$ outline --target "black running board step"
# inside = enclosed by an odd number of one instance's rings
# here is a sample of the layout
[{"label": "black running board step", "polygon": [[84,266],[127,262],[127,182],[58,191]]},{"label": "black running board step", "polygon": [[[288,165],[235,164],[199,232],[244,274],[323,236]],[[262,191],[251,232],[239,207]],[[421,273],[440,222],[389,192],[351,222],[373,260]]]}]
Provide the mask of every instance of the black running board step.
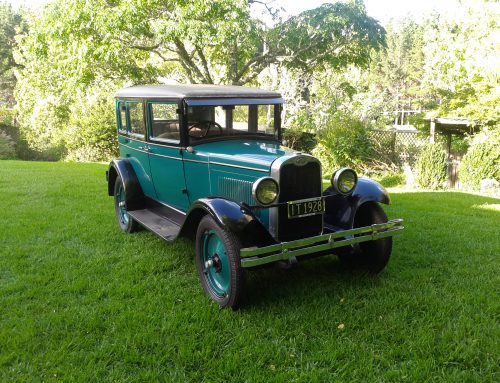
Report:
[{"label": "black running board step", "polygon": [[146,228],[159,236],[167,241],[171,241],[175,240],[180,230],[180,226],[166,218],[162,217],[148,209],[143,209],[139,210],[129,211],[128,214],[136,221]]}]

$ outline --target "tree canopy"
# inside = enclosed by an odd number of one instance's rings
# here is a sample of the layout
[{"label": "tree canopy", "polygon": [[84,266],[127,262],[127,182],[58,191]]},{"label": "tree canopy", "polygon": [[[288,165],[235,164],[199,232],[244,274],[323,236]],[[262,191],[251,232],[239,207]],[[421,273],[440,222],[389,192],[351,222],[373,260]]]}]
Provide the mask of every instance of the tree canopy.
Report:
[{"label": "tree canopy", "polygon": [[[394,121],[394,112],[399,109],[422,109],[430,116],[465,116],[479,125],[496,126],[500,123],[500,104],[498,24],[500,17],[500,2],[460,0],[455,10],[442,15],[435,14],[418,23],[408,18],[389,23],[386,30],[375,20],[368,16],[362,0],[349,0],[325,4],[287,19],[266,0],[52,0],[37,14],[27,15],[29,30],[22,17],[0,2],[0,83],[3,99],[16,104],[21,133],[30,147],[42,155],[38,158],[107,159],[116,148],[113,95],[116,88],[139,83],[161,83],[168,79],[180,82],[253,85],[279,90],[286,99],[283,121],[286,128],[316,133],[332,142],[330,132],[347,123],[362,129],[386,127]],[[267,24],[256,16],[256,6],[269,12],[273,21]],[[16,81],[13,73],[17,73],[17,86],[13,97],[12,89]]]},{"label": "tree canopy", "polygon": [[423,78],[423,86],[428,95],[431,102],[428,107],[435,110],[435,115],[450,115],[466,117],[482,125],[494,125],[500,123],[500,3],[495,1],[468,2],[466,1],[452,13],[445,15],[436,15],[428,21],[425,27],[425,45],[423,49],[426,60]]},{"label": "tree canopy", "polygon": [[[16,95],[20,113],[21,125],[30,144],[39,151],[52,151],[56,157],[69,148],[68,139],[75,141],[68,133],[77,131],[79,118],[107,100],[111,110],[112,95],[115,89],[126,84],[143,83],[156,83],[165,78],[174,79],[182,82],[228,84],[255,84],[259,75],[272,64],[294,69],[302,73],[310,73],[328,68],[338,71],[350,65],[368,66],[371,51],[383,47],[385,42],[385,30],[377,21],[368,16],[361,0],[324,5],[285,20],[276,19],[275,24],[269,27],[254,17],[251,11],[256,2],[241,0],[175,0],[54,0],[45,7],[42,13],[31,20],[29,32],[21,37],[17,60],[23,67],[20,71]],[[107,128],[112,129],[112,113]]]},{"label": "tree canopy", "polygon": [[[23,42],[23,54],[27,58],[47,59],[60,72],[76,70],[82,82],[92,81],[98,71],[108,78],[129,78],[136,81],[171,76],[194,83],[220,83],[241,85],[251,82],[271,64],[281,64],[311,72],[327,64],[337,68],[345,68],[348,64],[367,65],[372,48],[379,49],[384,43],[384,30],[377,21],[367,16],[362,2],[326,4],[269,27],[251,16],[252,1],[236,0],[193,1],[125,0],[110,1],[100,0],[55,0],[45,8],[43,16],[34,21],[30,35]],[[51,60],[54,54],[64,59],[64,66],[59,66]]]},{"label": "tree canopy", "polygon": [[15,36],[26,29],[21,13],[15,12],[10,4],[2,2],[0,2],[0,101],[10,105],[14,104],[13,92],[16,80],[15,81],[14,69],[18,67],[13,54],[16,44]]}]

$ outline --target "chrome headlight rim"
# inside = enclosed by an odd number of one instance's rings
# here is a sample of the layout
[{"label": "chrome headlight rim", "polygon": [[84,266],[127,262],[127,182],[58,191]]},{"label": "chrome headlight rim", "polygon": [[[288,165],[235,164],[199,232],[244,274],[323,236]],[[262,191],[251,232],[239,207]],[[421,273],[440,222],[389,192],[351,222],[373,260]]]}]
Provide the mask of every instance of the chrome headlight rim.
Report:
[{"label": "chrome headlight rim", "polygon": [[[331,183],[333,187],[336,192],[342,195],[351,195],[355,189],[357,185],[358,179],[357,173],[352,169],[347,167],[345,167],[335,171],[332,175],[331,179]],[[340,188],[339,185],[340,180],[341,182],[341,177],[347,173],[351,173],[354,177],[354,182],[353,186],[349,191],[345,191]]]},{"label": "chrome headlight rim", "polygon": [[[271,205],[277,201],[278,200],[279,192],[279,184],[274,178],[266,176],[267,177],[262,177],[258,179],[253,183],[252,190],[252,195],[255,201],[261,206],[267,206]],[[272,182],[275,186],[276,190],[274,198],[269,202],[264,202],[262,201],[258,198],[259,188],[263,186],[265,181],[266,182]]]}]

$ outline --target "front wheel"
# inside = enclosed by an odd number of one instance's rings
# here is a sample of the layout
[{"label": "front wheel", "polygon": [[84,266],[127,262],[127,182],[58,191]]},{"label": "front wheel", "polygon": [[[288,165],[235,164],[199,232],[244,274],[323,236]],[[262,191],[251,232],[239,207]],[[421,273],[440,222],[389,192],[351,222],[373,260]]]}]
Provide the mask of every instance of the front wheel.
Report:
[{"label": "front wheel", "polygon": [[240,263],[240,254],[241,245],[239,239],[232,233],[220,227],[211,216],[207,215],[201,220],[197,230],[196,241],[196,263],[202,286],[209,297],[216,302],[223,308],[228,307],[234,309],[238,308],[242,301],[245,282],[245,275]]},{"label": "front wheel", "polygon": [[[352,248],[349,254],[339,255],[341,262],[345,265],[352,268],[365,271],[376,274],[382,271],[387,264],[390,258],[392,250],[392,237],[386,237],[373,241],[363,242],[352,246]],[[375,202],[362,204],[356,213],[353,228],[368,226],[375,224],[386,223],[388,220],[384,210]]]}]

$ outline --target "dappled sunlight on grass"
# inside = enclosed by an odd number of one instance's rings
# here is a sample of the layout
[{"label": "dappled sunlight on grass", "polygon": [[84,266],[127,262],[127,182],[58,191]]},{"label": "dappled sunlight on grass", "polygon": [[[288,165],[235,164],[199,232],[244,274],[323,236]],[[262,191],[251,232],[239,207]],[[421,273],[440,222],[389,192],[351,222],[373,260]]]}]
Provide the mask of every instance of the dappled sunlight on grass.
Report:
[{"label": "dappled sunlight on grass", "polygon": [[476,209],[488,210],[493,211],[500,212],[500,204],[492,204],[484,203],[486,204],[476,205],[471,206]]}]

